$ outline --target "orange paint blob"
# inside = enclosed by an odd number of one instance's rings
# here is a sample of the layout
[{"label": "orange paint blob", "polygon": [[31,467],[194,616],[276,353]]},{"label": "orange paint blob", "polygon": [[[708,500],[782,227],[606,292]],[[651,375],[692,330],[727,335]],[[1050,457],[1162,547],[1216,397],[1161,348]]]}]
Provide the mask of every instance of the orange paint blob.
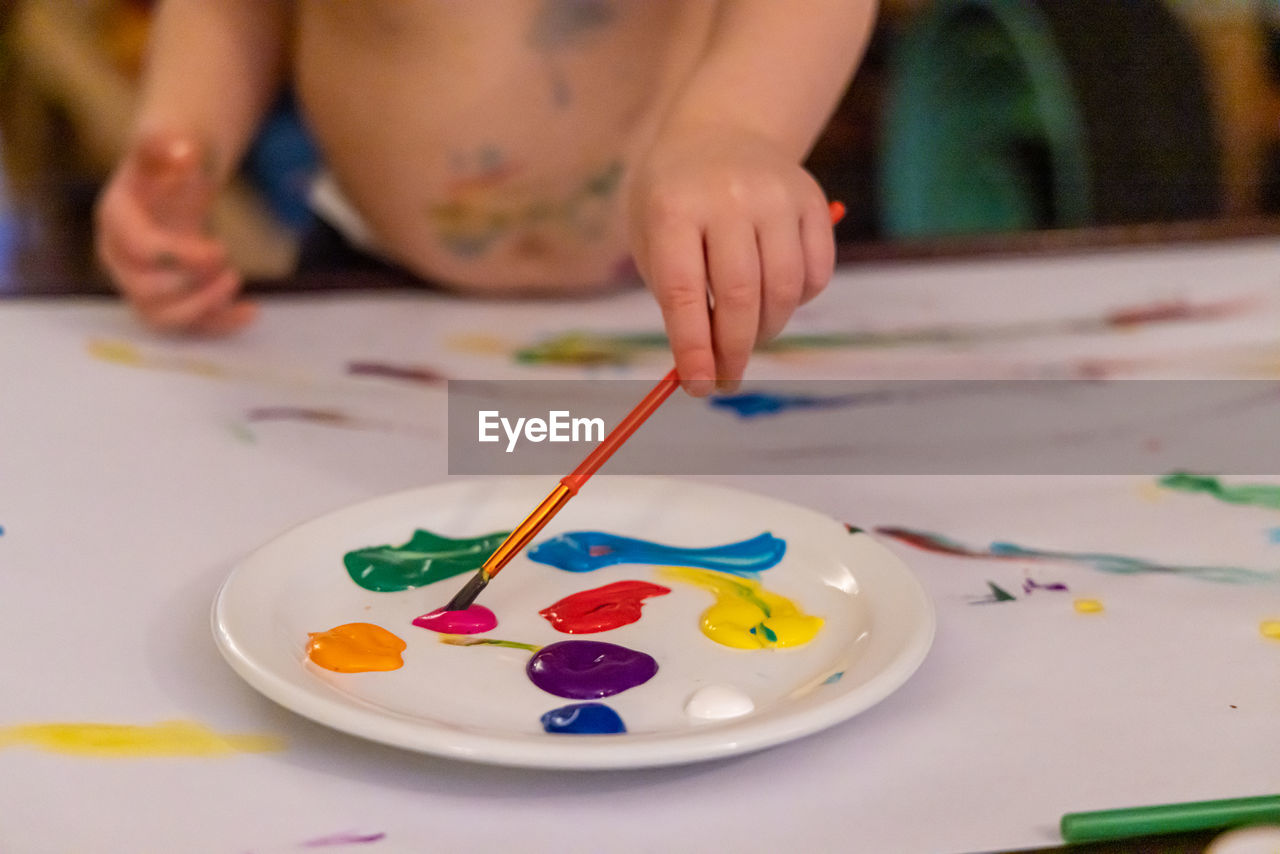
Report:
[{"label": "orange paint blob", "polygon": [[368,623],[358,622],[344,624],[324,632],[310,633],[306,649],[309,658],[318,666],[335,672],[346,673],[395,670],[403,666],[402,652],[406,647],[406,642],[382,627]]}]

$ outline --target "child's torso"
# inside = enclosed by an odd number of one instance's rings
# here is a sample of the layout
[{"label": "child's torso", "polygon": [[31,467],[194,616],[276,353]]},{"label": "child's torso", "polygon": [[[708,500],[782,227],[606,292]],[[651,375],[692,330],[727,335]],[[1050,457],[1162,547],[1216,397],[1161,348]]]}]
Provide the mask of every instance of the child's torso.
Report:
[{"label": "child's torso", "polygon": [[303,0],[297,4],[296,86],[328,165],[389,256],[422,275],[464,287],[492,289],[580,289],[610,282],[628,256],[623,189],[637,152],[646,145],[662,112],[704,50],[716,0]]}]

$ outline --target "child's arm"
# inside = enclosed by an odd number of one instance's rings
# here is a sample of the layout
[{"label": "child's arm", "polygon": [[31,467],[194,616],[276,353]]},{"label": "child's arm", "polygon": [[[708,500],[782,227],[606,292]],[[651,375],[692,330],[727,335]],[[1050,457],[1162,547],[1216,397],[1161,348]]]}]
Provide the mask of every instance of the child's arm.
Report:
[{"label": "child's arm", "polygon": [[[723,389],[737,387],[753,346],[778,334],[798,304],[813,298],[827,283],[834,267],[834,245],[826,199],[812,177],[799,165],[827,121],[860,58],[874,22],[874,0],[724,0],[705,55],[671,109],[646,158],[638,165],[630,196],[633,247],[639,269],[660,303],[680,376],[689,392],[707,394],[716,380]],[[708,311],[708,290],[714,301],[714,312]]]},{"label": "child's arm", "polygon": [[206,233],[206,221],[215,195],[234,170],[261,117],[277,89],[285,62],[291,4],[288,0],[166,0],[156,8],[148,50],[146,73],[132,142],[100,198],[96,213],[97,254],[115,283],[148,323],[163,329],[226,332],[241,327],[253,317],[253,305],[234,301],[241,284],[239,273],[229,266],[223,245]]}]

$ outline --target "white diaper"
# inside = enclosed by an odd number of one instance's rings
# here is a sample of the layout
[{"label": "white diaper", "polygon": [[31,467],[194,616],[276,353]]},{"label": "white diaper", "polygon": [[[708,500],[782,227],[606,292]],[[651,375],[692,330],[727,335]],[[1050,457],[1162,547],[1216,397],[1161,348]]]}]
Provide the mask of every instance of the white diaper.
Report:
[{"label": "white diaper", "polygon": [[330,172],[322,169],[312,181],[308,194],[308,202],[313,212],[339,232],[351,245],[370,254],[381,256],[373,231],[360,213],[349,201]]}]

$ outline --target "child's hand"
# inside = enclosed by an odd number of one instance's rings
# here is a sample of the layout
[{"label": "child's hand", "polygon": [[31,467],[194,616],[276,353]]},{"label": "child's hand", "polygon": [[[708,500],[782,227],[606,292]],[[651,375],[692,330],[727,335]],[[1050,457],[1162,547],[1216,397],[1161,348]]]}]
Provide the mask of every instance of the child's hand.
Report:
[{"label": "child's hand", "polygon": [[216,190],[201,146],[185,136],[157,135],[143,139],[125,155],[98,202],[96,212],[96,250],[115,284],[147,323],[161,330],[225,334],[245,326],[256,314],[255,304],[234,300],[241,286],[240,274],[229,266],[223,244],[207,235],[205,224]]},{"label": "child's hand", "polygon": [[814,179],[768,139],[740,132],[707,128],[674,137],[668,132],[636,171],[630,197],[632,244],[637,266],[659,302],[680,377],[687,391],[696,395],[737,388],[753,348],[779,334],[797,306],[813,298],[826,286],[834,269],[835,247],[826,198]]}]

